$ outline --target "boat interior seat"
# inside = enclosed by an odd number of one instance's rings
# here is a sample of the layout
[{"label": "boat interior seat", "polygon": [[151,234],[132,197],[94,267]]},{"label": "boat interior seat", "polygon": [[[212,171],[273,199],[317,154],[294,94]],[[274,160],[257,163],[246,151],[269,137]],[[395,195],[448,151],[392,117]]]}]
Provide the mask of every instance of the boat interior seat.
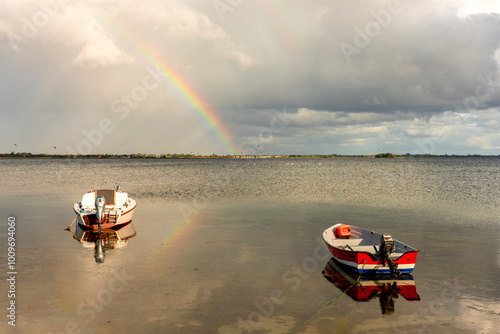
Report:
[{"label": "boat interior seat", "polygon": [[351,246],[357,246],[361,244],[363,240],[364,239],[358,238],[353,238],[345,239],[337,238],[336,242],[342,244],[348,244]]},{"label": "boat interior seat", "polygon": [[106,205],[114,205],[115,203],[116,190],[101,189],[95,191],[96,195],[96,197],[99,196],[104,196],[106,200]]},{"label": "boat interior seat", "polygon": [[95,193],[96,192],[92,191],[91,192],[84,194],[81,202],[83,207],[95,207]]},{"label": "boat interior seat", "polygon": [[370,246],[366,245],[354,245],[356,246],[351,246],[351,249],[354,251],[362,252],[366,252],[374,254],[376,254],[376,252],[373,246],[371,244]]},{"label": "boat interior seat", "polygon": [[115,192],[115,204],[118,205],[126,205],[128,200],[128,195],[127,193],[119,192]]},{"label": "boat interior seat", "polygon": [[[350,248],[346,246],[340,246],[346,250],[350,250],[358,252],[366,252],[377,256],[378,252],[373,246],[374,245],[350,245],[349,244]],[[390,254],[393,259],[397,259],[405,253],[397,253],[394,252]]]},{"label": "boat interior seat", "polygon": [[120,192],[118,193],[114,190],[101,189],[99,190],[91,191],[83,195],[81,203],[82,203],[82,207],[86,207],[95,208],[95,200],[97,196],[104,196],[106,200],[106,205],[114,205],[117,203],[123,205],[127,202],[128,198],[127,194]]}]

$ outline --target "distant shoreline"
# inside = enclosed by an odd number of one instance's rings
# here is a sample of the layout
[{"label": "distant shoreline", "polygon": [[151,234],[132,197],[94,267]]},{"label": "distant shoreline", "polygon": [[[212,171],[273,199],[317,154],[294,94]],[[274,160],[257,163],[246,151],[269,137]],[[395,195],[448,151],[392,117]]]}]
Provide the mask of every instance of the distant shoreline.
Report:
[{"label": "distant shoreline", "polygon": [[107,154],[91,154],[87,155],[59,154],[35,154],[23,152],[24,153],[0,153],[0,159],[328,159],[351,158],[377,159],[378,158],[386,159],[401,158],[487,158],[500,157],[500,155],[488,155],[470,154],[466,155],[446,154],[442,155],[424,154],[410,154],[398,155],[390,153],[383,153],[375,155],[343,155],[339,154],[323,155],[216,155],[172,154],[125,154],[121,155]]}]

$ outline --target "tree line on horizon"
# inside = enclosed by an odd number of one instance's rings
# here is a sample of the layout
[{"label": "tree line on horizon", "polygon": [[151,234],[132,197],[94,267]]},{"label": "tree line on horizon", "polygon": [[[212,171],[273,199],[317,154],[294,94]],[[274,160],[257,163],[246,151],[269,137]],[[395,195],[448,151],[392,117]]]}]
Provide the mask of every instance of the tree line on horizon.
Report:
[{"label": "tree line on horizon", "polygon": [[38,153],[34,154],[29,152],[13,152],[9,153],[0,153],[0,158],[64,158],[68,159],[75,158],[87,158],[104,159],[123,158],[142,159],[146,158],[151,159],[185,159],[208,158],[216,159],[246,157],[261,157],[284,158],[349,158],[353,157],[364,158],[399,158],[422,157],[500,157],[500,155],[491,155],[469,154],[465,155],[449,154],[435,155],[437,154],[413,154],[407,153],[402,155],[398,155],[391,153],[379,153],[375,155],[355,155],[333,154],[322,154],[318,155],[302,154],[280,155],[220,155],[214,154],[208,155],[176,153],[174,154],[169,153],[165,154],[148,154],[144,153],[126,154],[58,154]]}]

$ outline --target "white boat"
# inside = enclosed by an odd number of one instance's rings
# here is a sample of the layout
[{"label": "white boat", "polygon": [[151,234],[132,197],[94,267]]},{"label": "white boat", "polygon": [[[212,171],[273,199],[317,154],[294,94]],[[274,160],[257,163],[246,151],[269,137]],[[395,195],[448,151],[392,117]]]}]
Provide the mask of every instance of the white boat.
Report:
[{"label": "white boat", "polygon": [[409,273],[413,271],[419,250],[392,238],[389,234],[383,234],[358,227],[342,224],[336,224],[326,229],[323,233],[323,238],[330,252],[337,261],[353,269],[359,273],[366,274],[391,274],[396,276],[402,273]]},{"label": "white boat", "polygon": [[93,190],[83,195],[82,200],[75,203],[74,208],[78,225],[85,231],[116,231],[122,228],[131,222],[136,205],[136,201],[129,197],[128,193],[119,190],[118,186],[116,190],[105,189]]}]

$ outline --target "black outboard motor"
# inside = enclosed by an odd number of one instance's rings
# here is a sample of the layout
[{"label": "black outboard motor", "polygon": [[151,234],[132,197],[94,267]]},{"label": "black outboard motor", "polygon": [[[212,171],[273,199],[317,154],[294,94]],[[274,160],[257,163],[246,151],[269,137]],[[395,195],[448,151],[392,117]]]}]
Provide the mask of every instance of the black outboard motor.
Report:
[{"label": "black outboard motor", "polygon": [[387,263],[390,268],[391,272],[393,276],[398,276],[402,273],[397,270],[398,264],[393,262],[391,257],[390,255],[395,249],[394,241],[393,240],[390,234],[383,234],[381,237],[379,245],[379,254],[382,258],[383,261]]}]

